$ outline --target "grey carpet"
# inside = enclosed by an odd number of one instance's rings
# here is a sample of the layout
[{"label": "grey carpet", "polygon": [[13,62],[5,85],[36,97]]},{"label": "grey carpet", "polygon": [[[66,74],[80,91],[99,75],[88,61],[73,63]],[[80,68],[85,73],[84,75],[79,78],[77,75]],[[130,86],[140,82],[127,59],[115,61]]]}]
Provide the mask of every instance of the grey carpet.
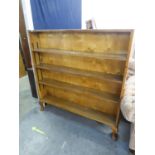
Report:
[{"label": "grey carpet", "polygon": [[[52,106],[47,106],[44,112],[39,111],[39,107],[36,107],[25,116],[20,124],[20,155],[85,155],[83,154],[90,155],[129,155],[128,148],[128,144],[129,136],[128,138],[129,128],[129,124],[121,120],[119,131],[119,137],[117,141],[113,141],[110,136],[111,130],[109,127],[99,124],[96,122],[62,110],[56,108]],[[36,127],[46,133],[46,136],[32,130],[32,127]]]},{"label": "grey carpet", "polygon": [[[41,112],[38,103],[37,105],[37,100],[32,97],[27,76],[20,79],[20,94],[19,92],[20,100],[20,129],[19,127],[20,133],[20,143],[19,148],[20,155],[129,155],[128,146],[129,137],[129,133],[130,127],[128,123],[124,121],[121,121],[119,129],[119,137],[117,141],[113,141],[110,136],[111,130],[109,127],[99,124],[96,122],[85,118],[60,109],[56,108],[52,106],[46,106],[45,111]],[[36,127],[42,131],[46,132],[46,136],[32,130],[32,127]]]}]

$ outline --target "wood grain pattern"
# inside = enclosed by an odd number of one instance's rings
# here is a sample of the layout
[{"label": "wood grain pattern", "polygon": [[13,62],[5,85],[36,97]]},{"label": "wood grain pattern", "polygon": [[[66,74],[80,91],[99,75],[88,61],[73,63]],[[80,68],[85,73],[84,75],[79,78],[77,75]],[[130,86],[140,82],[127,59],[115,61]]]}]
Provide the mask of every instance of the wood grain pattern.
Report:
[{"label": "wood grain pattern", "polygon": [[[92,33],[88,33],[87,35],[82,33],[60,33],[62,32],[56,33],[57,34],[50,32],[52,33],[41,33],[37,34],[39,35],[40,44],[40,48],[57,49],[68,50],[81,51],[104,52],[108,52],[115,51],[116,53],[122,51],[126,51],[128,50],[129,34],[130,33],[125,33],[121,34],[117,33],[104,33],[104,35],[100,34],[97,35]],[[51,41],[52,39],[52,43]]]},{"label": "wood grain pattern", "polygon": [[43,111],[43,103],[46,102],[49,104],[56,106],[97,121],[104,123],[112,128],[113,135],[116,135],[118,128],[120,112],[120,98],[123,87],[124,80],[126,72],[126,67],[128,64],[128,60],[130,53],[130,45],[132,42],[131,38],[132,30],[50,30],[45,31],[30,31],[29,33],[31,52],[35,74],[41,108]]},{"label": "wood grain pattern", "polygon": [[67,90],[74,91],[78,93],[88,94],[90,95],[94,95],[94,96],[104,100],[104,99],[107,100],[112,101],[117,103],[119,101],[119,97],[120,96],[116,95],[110,93],[99,91],[95,89],[88,88],[80,86],[78,86],[64,82],[56,81],[58,80],[44,79],[46,80],[41,80],[41,82],[45,83],[45,84],[53,86]]},{"label": "wood grain pattern", "polygon": [[50,71],[54,72],[58,72],[63,73],[70,74],[78,76],[83,76],[91,78],[91,77],[103,80],[105,80],[118,83],[122,83],[123,77],[124,76],[110,74],[104,73],[102,71],[102,73],[94,71],[90,71],[92,72],[85,70],[81,70],[76,68],[66,67],[56,65],[40,64],[35,66],[36,68]]},{"label": "wood grain pattern", "polygon": [[95,72],[91,72],[75,69],[70,68],[66,67],[55,66],[47,65],[41,65],[37,66],[38,69],[42,69],[43,79],[51,79],[58,80],[64,82],[65,82],[79,86],[84,86],[88,88],[93,88],[102,91],[104,91],[119,95],[121,90],[122,82],[122,76],[113,75],[111,74],[107,74]]},{"label": "wood grain pattern", "polygon": [[27,74],[25,70],[25,68],[21,54],[21,52],[19,52],[19,78],[20,78],[26,75]]},{"label": "wood grain pattern", "polygon": [[102,112],[100,112],[87,108],[84,107],[69,101],[64,100],[53,96],[51,95],[46,95],[48,96],[44,96],[46,97],[40,101],[45,102],[60,108],[62,108],[71,112],[75,113],[93,120],[95,120],[99,122],[103,123],[111,127],[111,128],[115,127],[115,118],[113,116],[106,114]]},{"label": "wood grain pattern", "polygon": [[58,56],[65,56],[72,55],[70,56],[80,57],[91,58],[95,59],[93,58],[100,60],[113,60],[126,61],[126,59],[127,53],[124,51],[120,51],[116,53],[117,52],[101,52],[103,53],[99,52],[92,52],[88,51],[90,52],[73,51],[53,49],[44,49],[40,48],[38,49],[39,48],[35,49],[32,51],[41,53],[46,54],[46,53]]},{"label": "wood grain pattern", "polygon": [[[38,54],[36,54],[33,52],[31,51],[35,48],[38,48],[38,41],[36,44],[36,40],[38,40],[38,35],[36,35],[38,34],[34,35],[31,33],[29,33],[29,44],[31,57],[32,63],[33,73],[34,71],[34,77],[36,85],[37,93],[39,101],[40,100],[45,96],[46,92],[46,90],[43,90],[42,92],[42,86],[40,86],[38,81],[39,81],[41,75],[38,74],[41,74],[39,70],[36,70],[36,68],[34,66],[39,63],[40,63],[40,59]],[[41,101],[40,103],[41,107],[43,107],[43,105],[41,105]]]},{"label": "wood grain pattern", "polygon": [[106,59],[102,60],[94,58],[87,58],[80,56],[79,57],[70,55],[57,55],[45,54],[41,54],[40,57],[40,62],[45,64],[58,65],[66,67],[70,67],[79,69],[83,70],[82,69],[90,71],[104,72],[110,74],[112,74],[123,75],[125,66],[125,61],[115,60],[108,60]]},{"label": "wood grain pattern", "polygon": [[[126,62],[126,66],[124,70],[124,74],[122,83],[122,87],[120,95],[120,98],[122,98],[124,94],[125,88],[124,88],[127,75],[128,71],[128,68],[130,56],[134,49],[134,45],[133,47],[134,43],[134,31],[131,31],[129,43],[128,48],[128,53]],[[119,111],[120,107],[120,105],[119,103],[118,112],[117,110],[116,124],[118,126],[120,114],[120,109]]]}]

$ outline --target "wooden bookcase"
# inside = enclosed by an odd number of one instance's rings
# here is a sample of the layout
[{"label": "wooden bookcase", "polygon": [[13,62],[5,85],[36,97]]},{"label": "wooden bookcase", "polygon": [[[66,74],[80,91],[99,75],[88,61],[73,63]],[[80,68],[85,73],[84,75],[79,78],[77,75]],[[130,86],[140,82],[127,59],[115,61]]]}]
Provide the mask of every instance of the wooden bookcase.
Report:
[{"label": "wooden bookcase", "polygon": [[112,137],[115,138],[117,134],[119,121],[120,109],[120,101],[123,90],[131,48],[132,44],[133,30],[47,30],[41,31],[29,31],[29,41],[33,66],[41,110],[45,108],[45,103],[53,105],[88,118],[108,125],[112,130]]}]

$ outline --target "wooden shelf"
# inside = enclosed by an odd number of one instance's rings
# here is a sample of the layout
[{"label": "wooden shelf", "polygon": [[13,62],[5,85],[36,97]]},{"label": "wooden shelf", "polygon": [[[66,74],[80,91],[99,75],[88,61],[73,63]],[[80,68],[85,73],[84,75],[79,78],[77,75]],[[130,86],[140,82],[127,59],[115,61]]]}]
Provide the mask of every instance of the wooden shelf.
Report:
[{"label": "wooden shelf", "polygon": [[39,84],[45,85],[53,87],[60,89],[67,90],[71,92],[73,92],[85,94],[92,96],[94,96],[104,101],[108,101],[113,102],[117,104],[120,102],[120,99],[118,95],[116,95],[109,93],[101,91],[96,90],[91,88],[87,88],[82,86],[79,86],[71,84],[65,82],[61,82],[56,80],[47,79],[43,79],[45,80],[39,81]]},{"label": "wooden shelf", "polygon": [[83,30],[79,29],[68,29],[70,30],[66,29],[58,29],[50,30],[52,29],[48,30],[48,29],[46,30],[28,30],[29,33],[46,33],[44,34],[49,33],[47,34],[52,33],[78,33],[76,32],[85,33],[91,33],[89,32],[94,33],[100,33],[98,34],[105,33],[126,33],[124,34],[133,32],[133,29],[81,29]]},{"label": "wooden shelf", "polygon": [[121,84],[122,84],[123,77],[120,75],[116,75],[103,73],[92,71],[83,70],[69,67],[61,66],[53,65],[42,64],[34,66],[39,69],[41,69],[57,72],[65,73],[74,75],[82,77],[85,76],[83,77],[88,77],[95,78],[101,80],[106,80],[111,82],[115,82]]},{"label": "wooden shelf", "polygon": [[125,79],[129,62],[129,57],[132,50],[133,30],[62,30],[49,30],[45,31],[30,31],[29,34],[31,53],[35,72],[36,85],[38,92],[41,110],[44,110],[44,103],[47,103],[85,117],[105,124],[112,128],[112,137],[115,138],[115,136],[118,132],[118,128],[120,115],[120,97],[123,94]]},{"label": "wooden shelf", "polygon": [[33,49],[33,52],[46,53],[56,55],[67,55],[65,56],[70,55],[79,57],[94,58],[92,59],[96,58],[95,59],[103,60],[108,59],[113,60],[126,61],[127,57],[127,55],[125,51],[121,51],[116,53],[117,52],[113,53],[115,52],[109,52],[105,53],[107,52],[102,53],[98,52],[97,53],[91,52],[86,52],[74,51],[70,51],[55,49],[43,49],[39,48],[37,49]]},{"label": "wooden shelf", "polygon": [[93,120],[103,123],[113,128],[116,128],[115,122],[115,118],[113,116],[106,114],[102,112],[99,112],[95,110],[89,109],[72,102],[67,101],[63,99],[62,99],[52,96],[46,95],[48,96],[46,96],[42,99],[40,100],[43,102],[56,106],[56,107],[64,109],[76,114],[80,115]]}]

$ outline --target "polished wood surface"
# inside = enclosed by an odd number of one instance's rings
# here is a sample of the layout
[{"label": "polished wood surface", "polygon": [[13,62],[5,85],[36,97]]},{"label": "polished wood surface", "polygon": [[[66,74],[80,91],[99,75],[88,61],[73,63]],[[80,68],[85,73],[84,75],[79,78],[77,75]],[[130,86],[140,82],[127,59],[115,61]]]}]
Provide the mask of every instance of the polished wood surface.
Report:
[{"label": "polished wood surface", "polygon": [[19,52],[19,78],[20,78],[26,75],[27,74],[25,68],[21,54],[21,52]]},{"label": "polished wood surface", "polygon": [[102,73],[83,70],[75,69],[72,68],[52,65],[48,65],[42,64],[41,65],[37,65],[36,68],[43,70],[42,71],[43,78],[48,79],[48,78],[51,79],[57,80],[68,83],[81,86],[84,86],[88,88],[93,88],[99,90],[108,92],[119,95],[120,91],[121,91],[122,81],[123,76],[116,75],[110,74],[106,74]]},{"label": "polished wood surface", "polygon": [[27,34],[26,29],[26,25],[25,23],[23,10],[22,6],[22,2],[23,1],[19,0],[19,26],[20,38],[22,49],[21,53],[22,51],[24,56],[26,68],[28,68],[32,67],[31,63],[30,52],[28,42]]},{"label": "polished wood surface", "polygon": [[44,97],[45,98],[41,100],[41,102],[45,102],[55,106],[69,111],[80,115],[88,118],[93,120],[97,120],[97,121],[105,124],[113,128],[114,125],[115,127],[115,117],[112,116],[104,113],[102,112],[96,111],[89,108],[86,108],[75,103],[65,100],[61,99],[51,95],[48,95]]},{"label": "polished wood surface", "polygon": [[48,30],[44,31],[30,31],[29,33],[31,52],[31,56],[33,60],[33,66],[41,108],[42,111],[44,108],[44,103],[50,104],[97,121],[105,124],[111,127],[114,136],[118,131],[118,127],[120,111],[120,98],[126,72],[130,51],[132,30],[54,30]]}]

